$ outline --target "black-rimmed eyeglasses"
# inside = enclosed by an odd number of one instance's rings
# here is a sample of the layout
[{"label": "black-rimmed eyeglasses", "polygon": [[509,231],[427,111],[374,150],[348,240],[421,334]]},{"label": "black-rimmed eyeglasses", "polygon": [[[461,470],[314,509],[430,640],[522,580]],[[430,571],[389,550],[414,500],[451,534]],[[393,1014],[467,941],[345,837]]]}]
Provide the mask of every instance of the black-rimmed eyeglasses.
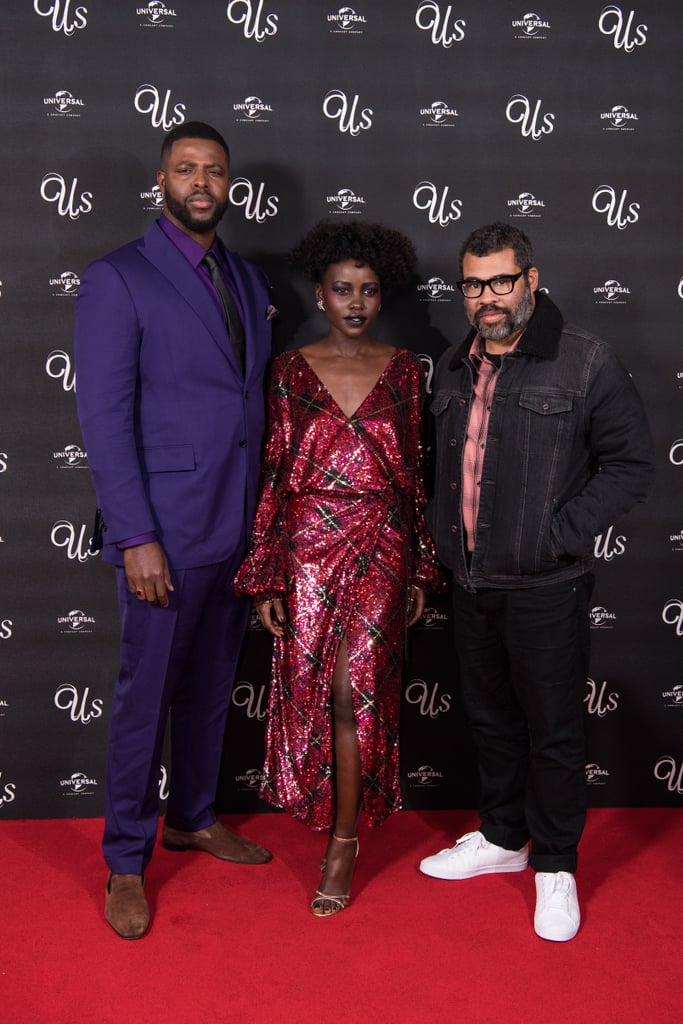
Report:
[{"label": "black-rimmed eyeglasses", "polygon": [[458,286],[466,298],[477,298],[481,296],[486,286],[490,288],[493,294],[501,296],[512,292],[516,283],[520,277],[527,273],[529,268],[512,275],[497,275],[489,279],[484,280],[472,278],[456,282]]}]

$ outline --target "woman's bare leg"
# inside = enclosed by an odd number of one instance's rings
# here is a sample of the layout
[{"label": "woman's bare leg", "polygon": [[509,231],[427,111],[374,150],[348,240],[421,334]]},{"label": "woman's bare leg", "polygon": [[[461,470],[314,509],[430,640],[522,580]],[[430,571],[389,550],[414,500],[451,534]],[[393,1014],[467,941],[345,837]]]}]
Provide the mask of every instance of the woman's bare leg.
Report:
[{"label": "woman's bare leg", "polygon": [[[349,893],[357,854],[357,842],[345,841],[355,839],[362,802],[361,767],[357,730],[353,709],[346,638],[341,643],[332,682],[333,709],[335,816],[334,826],[330,837],[324,862],[324,868],[319,890],[325,894],[341,896]],[[323,913],[329,913],[339,909],[339,905],[318,898],[314,902]]]}]

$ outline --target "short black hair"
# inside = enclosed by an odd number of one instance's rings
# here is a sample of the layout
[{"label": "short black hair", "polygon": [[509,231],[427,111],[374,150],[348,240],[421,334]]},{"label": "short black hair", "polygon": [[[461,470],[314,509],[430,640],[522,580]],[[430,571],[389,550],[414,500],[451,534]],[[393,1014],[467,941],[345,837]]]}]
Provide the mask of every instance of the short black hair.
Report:
[{"label": "short black hair", "polygon": [[467,236],[460,250],[459,257],[459,272],[462,277],[463,259],[466,253],[481,257],[509,248],[513,249],[517,265],[524,271],[534,265],[534,257],[532,245],[525,233],[515,226],[501,222],[495,222],[476,229]]},{"label": "short black hair", "polygon": [[378,223],[371,223],[360,220],[346,219],[342,221],[323,220],[317,223],[288,255],[290,264],[303,272],[311,280],[319,284],[327,267],[350,259],[360,264],[370,266],[377,275],[383,288],[392,289],[408,283],[414,272],[417,261],[416,253],[412,242],[402,233]]},{"label": "short black hair", "polygon": [[218,131],[208,124],[200,121],[188,121],[176,126],[165,136],[161,146],[160,159],[162,165],[166,156],[170,154],[171,148],[175,142],[185,138],[198,139],[204,139],[215,142],[222,147],[229,163],[230,157],[229,148],[224,138]]}]

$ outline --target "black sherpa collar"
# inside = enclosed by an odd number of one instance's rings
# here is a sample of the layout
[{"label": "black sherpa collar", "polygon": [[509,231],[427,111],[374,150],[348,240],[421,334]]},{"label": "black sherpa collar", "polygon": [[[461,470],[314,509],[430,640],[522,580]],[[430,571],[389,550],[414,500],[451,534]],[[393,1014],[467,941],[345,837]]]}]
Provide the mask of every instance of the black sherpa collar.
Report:
[{"label": "black sherpa collar", "polygon": [[[537,291],[535,295],[536,303],[534,311],[517,346],[516,351],[522,353],[548,359],[554,358],[564,323],[563,315],[545,292]],[[456,350],[448,369],[454,369],[459,362],[467,358],[473,341],[476,336],[476,329],[472,327],[461,346]]]}]

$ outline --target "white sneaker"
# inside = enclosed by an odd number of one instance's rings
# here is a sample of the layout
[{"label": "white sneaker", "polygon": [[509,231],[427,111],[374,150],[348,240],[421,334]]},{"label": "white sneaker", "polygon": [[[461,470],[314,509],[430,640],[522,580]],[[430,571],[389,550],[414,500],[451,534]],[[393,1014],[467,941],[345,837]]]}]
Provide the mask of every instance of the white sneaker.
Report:
[{"label": "white sneaker", "polygon": [[517,872],[525,870],[528,864],[528,851],[526,845],[518,851],[510,851],[487,841],[481,832],[475,831],[462,836],[452,848],[446,848],[434,855],[423,859],[419,866],[420,872],[433,877],[452,880],[469,878],[489,873]]},{"label": "white sneaker", "polygon": [[570,872],[561,871],[553,873],[537,871],[535,879],[537,898],[534,920],[534,931],[544,939],[555,941],[569,941],[576,935],[580,924],[580,913],[574,876]]}]

